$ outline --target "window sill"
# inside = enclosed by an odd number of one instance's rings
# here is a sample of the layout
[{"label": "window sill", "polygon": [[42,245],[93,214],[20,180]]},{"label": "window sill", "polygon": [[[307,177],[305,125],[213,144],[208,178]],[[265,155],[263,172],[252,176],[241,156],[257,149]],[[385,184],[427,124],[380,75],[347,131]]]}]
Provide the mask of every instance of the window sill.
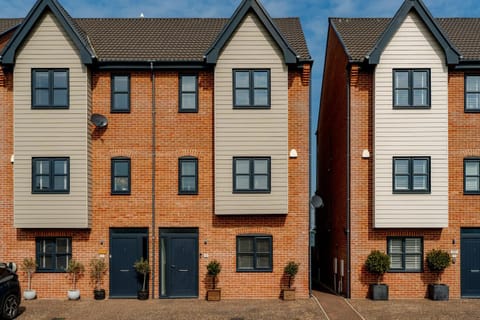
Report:
[{"label": "window sill", "polygon": [[263,109],[263,110],[267,109],[271,109],[271,106],[233,106],[233,109],[244,109],[248,110],[257,109]]},{"label": "window sill", "polygon": [[178,195],[198,195],[198,192],[178,192]]},{"label": "window sill", "polygon": [[131,113],[131,110],[110,110],[110,113]]},{"label": "window sill", "polygon": [[129,192],[111,192],[111,195],[131,195],[131,194],[130,190]]},{"label": "window sill", "polygon": [[420,109],[424,110],[427,109],[431,109],[431,106],[393,106],[394,111],[396,109],[403,110],[401,109],[411,110]]},{"label": "window sill", "polygon": [[236,272],[241,273],[272,273],[273,271],[273,269],[267,269],[255,270],[247,269],[249,270],[237,269]]},{"label": "window sill", "polygon": [[52,109],[50,110],[61,109],[69,109],[69,106],[33,106],[32,104],[31,109],[47,110]]},{"label": "window sill", "polygon": [[198,113],[198,109],[179,109],[178,112],[181,113]]},{"label": "window sill", "polygon": [[271,194],[271,192],[270,190],[260,191],[243,191],[233,190],[232,194]]}]

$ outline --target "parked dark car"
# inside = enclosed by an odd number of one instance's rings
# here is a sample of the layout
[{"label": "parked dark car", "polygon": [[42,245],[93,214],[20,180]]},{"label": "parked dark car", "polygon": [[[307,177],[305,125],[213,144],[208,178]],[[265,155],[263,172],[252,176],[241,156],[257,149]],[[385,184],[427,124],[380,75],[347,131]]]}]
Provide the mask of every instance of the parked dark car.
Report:
[{"label": "parked dark car", "polygon": [[20,286],[16,272],[16,268],[15,264],[10,263],[8,264],[4,263],[0,263],[0,319],[14,319],[18,314],[20,305],[21,295],[21,291]]}]

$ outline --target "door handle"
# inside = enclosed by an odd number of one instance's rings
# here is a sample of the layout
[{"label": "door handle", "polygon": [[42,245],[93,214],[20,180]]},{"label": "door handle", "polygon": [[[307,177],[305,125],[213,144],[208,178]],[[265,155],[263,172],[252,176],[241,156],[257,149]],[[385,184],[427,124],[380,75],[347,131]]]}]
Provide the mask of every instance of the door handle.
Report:
[{"label": "door handle", "polygon": [[479,273],[480,271],[480,270],[476,269],[471,269],[470,271],[473,273]]},{"label": "door handle", "polygon": [[190,270],[186,269],[180,269],[177,271],[182,272],[187,272]]},{"label": "door handle", "polygon": [[127,269],[120,269],[120,272],[128,272],[131,270]]}]

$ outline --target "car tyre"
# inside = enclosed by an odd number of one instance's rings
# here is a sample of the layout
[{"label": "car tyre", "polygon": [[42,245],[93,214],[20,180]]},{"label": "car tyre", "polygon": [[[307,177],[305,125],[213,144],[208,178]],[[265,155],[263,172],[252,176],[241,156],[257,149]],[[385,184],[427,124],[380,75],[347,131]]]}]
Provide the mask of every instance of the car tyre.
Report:
[{"label": "car tyre", "polygon": [[3,319],[9,320],[13,319],[18,315],[19,309],[19,300],[17,296],[13,293],[9,293],[4,300],[1,311],[1,315]]}]

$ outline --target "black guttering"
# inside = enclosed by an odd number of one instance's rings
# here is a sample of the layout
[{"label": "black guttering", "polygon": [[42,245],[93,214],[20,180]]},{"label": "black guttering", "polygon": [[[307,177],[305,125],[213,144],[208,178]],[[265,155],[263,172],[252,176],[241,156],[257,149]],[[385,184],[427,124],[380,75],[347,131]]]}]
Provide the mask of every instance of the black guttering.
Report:
[{"label": "black guttering", "polygon": [[17,51],[22,44],[33,29],[38,21],[46,10],[50,10],[59,22],[76,46],[79,52],[82,63],[91,65],[95,58],[95,55],[92,49],[85,42],[74,26],[70,18],[65,11],[56,0],[38,0],[28,14],[10,40],[2,52],[1,57],[2,64],[7,65],[14,65]]},{"label": "black guttering", "polygon": [[435,21],[427,8],[421,0],[405,0],[404,2],[388,25],[386,29],[378,39],[373,48],[365,58],[367,59],[369,64],[375,65],[379,63],[381,55],[385,48],[401,25],[411,10],[415,10],[442,48],[445,54],[447,64],[452,65],[456,65],[462,57],[458,50],[448,38]]},{"label": "black guttering", "polygon": [[294,64],[298,63],[298,55],[290,46],[278,29],[267,12],[257,0],[243,0],[221,32],[213,44],[208,50],[205,55],[205,59],[208,64],[215,64],[217,61],[220,54],[221,50],[248,13],[248,12],[253,11],[258,17],[265,27],[282,51],[286,64]]}]

